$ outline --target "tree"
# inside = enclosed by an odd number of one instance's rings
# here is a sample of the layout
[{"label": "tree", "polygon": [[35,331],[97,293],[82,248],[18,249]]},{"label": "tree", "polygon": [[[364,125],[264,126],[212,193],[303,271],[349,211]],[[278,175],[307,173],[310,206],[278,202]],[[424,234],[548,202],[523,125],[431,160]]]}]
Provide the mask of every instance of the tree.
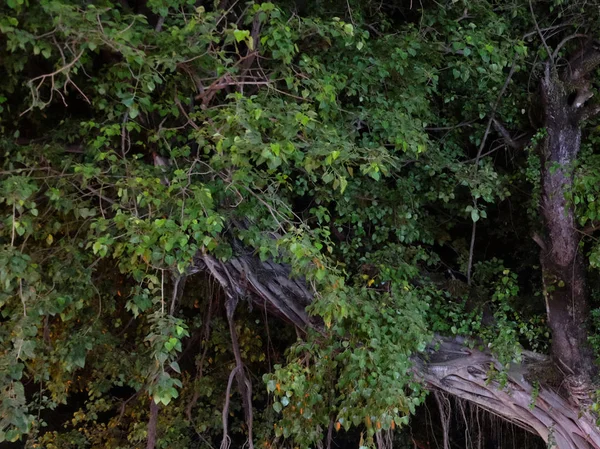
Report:
[{"label": "tree", "polygon": [[545,110],[547,135],[541,149],[542,177],[542,197],[540,206],[548,239],[542,243],[541,259],[548,317],[553,337],[553,351],[555,358],[574,374],[590,376],[594,371],[592,355],[587,344],[586,317],[588,313],[585,266],[578,248],[580,239],[575,218],[573,200],[569,198],[573,190],[574,168],[581,145],[581,122],[596,114],[597,105],[586,105],[588,99],[593,95],[590,76],[600,62],[596,41],[589,41],[571,58],[560,75],[552,60],[547,61],[541,88]]},{"label": "tree", "polygon": [[600,447],[593,391],[598,349],[596,295],[600,249],[595,239],[600,162],[594,152],[597,136],[593,98],[599,53],[594,33],[600,19],[589,3],[535,2],[458,2],[397,5],[359,1],[250,3],[173,0],[70,2],[63,0],[9,0],[0,9],[2,168],[0,182],[1,373],[0,440],[50,447],[242,447],[330,447],[334,440],[385,448],[393,432],[400,435],[431,389],[466,399],[563,447]]}]

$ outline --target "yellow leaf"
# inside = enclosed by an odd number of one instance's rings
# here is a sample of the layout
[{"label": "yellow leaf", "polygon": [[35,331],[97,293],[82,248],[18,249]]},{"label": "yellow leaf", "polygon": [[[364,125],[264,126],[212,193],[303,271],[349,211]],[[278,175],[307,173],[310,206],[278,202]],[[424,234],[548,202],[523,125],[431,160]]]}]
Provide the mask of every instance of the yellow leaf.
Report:
[{"label": "yellow leaf", "polygon": [[48,234],[47,239],[46,237],[46,242],[49,246],[50,245],[53,243],[53,236],[52,234]]}]

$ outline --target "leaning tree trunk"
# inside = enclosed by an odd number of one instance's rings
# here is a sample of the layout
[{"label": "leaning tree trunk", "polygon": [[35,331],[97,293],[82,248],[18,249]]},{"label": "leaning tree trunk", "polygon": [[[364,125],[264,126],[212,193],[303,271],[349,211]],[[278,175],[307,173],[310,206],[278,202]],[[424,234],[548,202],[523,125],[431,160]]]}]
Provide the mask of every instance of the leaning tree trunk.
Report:
[{"label": "leaning tree trunk", "polygon": [[[423,354],[417,354],[413,358],[415,376],[431,389],[438,390],[470,402],[541,437],[544,441],[561,449],[600,449],[600,429],[596,425],[594,416],[588,411],[582,410],[579,402],[566,400],[550,389],[543,386],[536,388],[526,379],[530,367],[535,366],[545,357],[526,352],[524,364],[511,366],[503,384],[489,375],[493,368],[498,372],[502,370],[500,363],[488,352],[469,348],[462,339],[446,339],[437,337]],[[225,263],[206,255],[201,255],[196,261],[197,267],[207,271],[219,282],[228,298],[234,302],[239,295],[245,297],[256,306],[276,314],[303,330],[323,327],[304,310],[314,296],[302,279],[290,279],[290,267],[270,261],[261,262],[253,253],[248,252]]]},{"label": "leaning tree trunk", "polygon": [[591,97],[590,73],[600,64],[600,53],[596,49],[596,42],[591,42],[575,55],[560,74],[551,60],[546,65],[545,75],[542,81],[542,96],[545,111],[546,136],[541,148],[541,197],[540,208],[544,225],[545,237],[537,240],[541,247],[541,261],[548,322],[552,332],[552,352],[557,364],[573,376],[571,380],[578,383],[589,382],[593,371],[592,353],[587,342],[587,330],[585,324],[588,313],[588,305],[585,281],[585,269],[581,254],[578,250],[581,235],[578,231],[571,194],[573,189],[574,169],[581,143],[580,123],[596,112],[596,107],[585,105]]},{"label": "leaning tree trunk", "polygon": [[[542,248],[541,257],[546,305],[553,341],[552,352],[557,363],[571,374],[565,383],[571,397],[567,400],[543,385],[536,388],[526,379],[529,367],[527,363],[511,367],[503,384],[489,377],[490,368],[501,369],[500,365],[490,353],[467,348],[460,339],[438,339],[427,353],[413,356],[415,375],[430,388],[439,390],[471,402],[542,437],[548,444],[563,449],[600,449],[600,428],[596,424],[596,419],[585,406],[593,370],[592,353],[588,346],[585,322],[588,309],[584,263],[578,250],[579,238],[570,195],[573,185],[573,166],[580,150],[582,121],[600,112],[600,106],[586,105],[591,95],[590,73],[600,65],[600,53],[595,42],[590,42],[570,60],[565,70],[560,75],[552,61],[547,64],[541,87],[546,116],[546,136],[541,149],[542,172],[541,177],[542,194],[540,207],[544,225],[544,238],[535,238]],[[312,292],[301,279],[291,280],[289,267],[269,261],[262,262],[252,254],[238,251],[240,256],[224,263],[206,255],[199,255],[196,261],[197,268],[206,270],[219,282],[232,304],[237,303],[238,296],[245,296],[256,305],[287,320],[303,330],[309,327],[320,327],[318,322],[308,316],[304,308],[312,301]]]},{"label": "leaning tree trunk", "polygon": [[534,388],[526,378],[529,366],[534,366],[540,362],[540,356],[532,353],[524,355],[524,363],[520,365],[513,365],[509,370],[504,384],[500,384],[499,379],[490,376],[491,368],[503,369],[490,353],[467,348],[460,339],[445,339],[437,338],[430,347],[431,355],[426,358],[414,358],[416,375],[422,379],[429,386],[475,404],[502,418],[524,429],[540,436],[550,447],[555,446],[561,449],[600,448],[600,430],[596,425],[596,418],[588,411],[582,411],[575,402],[566,400],[550,389],[542,387]]}]

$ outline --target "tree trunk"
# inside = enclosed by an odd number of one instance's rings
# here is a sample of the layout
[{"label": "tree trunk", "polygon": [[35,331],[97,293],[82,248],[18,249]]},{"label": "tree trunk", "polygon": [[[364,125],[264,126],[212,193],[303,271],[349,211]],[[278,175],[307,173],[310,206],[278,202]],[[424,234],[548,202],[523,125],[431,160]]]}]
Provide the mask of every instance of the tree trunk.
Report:
[{"label": "tree trunk", "polygon": [[[526,378],[530,368],[545,357],[527,352],[524,365],[512,365],[503,384],[489,375],[491,367],[500,372],[502,367],[490,353],[467,348],[462,339],[437,338],[429,347],[426,353],[413,356],[414,373],[428,388],[445,392],[461,399],[469,401],[539,436],[550,444],[562,449],[600,449],[600,430],[595,424],[595,417],[580,408],[582,402],[566,400],[547,387],[534,388]],[[232,297],[243,293],[253,304],[290,322],[303,331],[308,327],[322,327],[304,311],[312,297],[311,291],[301,279],[291,280],[289,267],[269,261],[262,262],[250,253],[248,253],[224,263],[205,255],[198,257],[196,266],[211,273],[223,288],[227,296]],[[587,384],[583,384],[585,394]]]},{"label": "tree trunk", "polygon": [[587,333],[584,325],[588,310],[585,283],[585,271],[578,249],[580,237],[577,231],[570,195],[573,187],[573,168],[579,151],[581,140],[581,132],[577,122],[573,115],[576,110],[568,104],[568,96],[559,80],[553,80],[546,89],[549,100],[547,115],[547,135],[542,150],[542,194],[540,206],[546,232],[546,240],[541,253],[541,262],[543,273],[544,291],[549,325],[552,331],[552,351],[555,358],[562,367],[577,375],[591,374],[591,354],[587,347]]},{"label": "tree trunk", "polygon": [[[564,383],[570,397],[569,402],[547,387],[534,388],[526,378],[531,364],[512,366],[503,385],[489,376],[490,368],[502,369],[490,353],[469,349],[459,340],[439,339],[426,355],[413,357],[415,375],[431,388],[440,390],[473,403],[540,436],[550,445],[563,449],[587,448],[600,449],[600,430],[587,405],[593,369],[592,352],[588,345],[585,323],[588,311],[584,262],[578,250],[579,238],[570,196],[573,186],[573,170],[581,143],[580,122],[600,112],[600,105],[587,105],[591,95],[590,73],[600,65],[600,44],[590,40],[568,63],[560,76],[551,59],[547,64],[541,87],[546,119],[546,135],[541,150],[541,198],[540,209],[544,227],[544,238],[535,238],[542,248],[541,255],[545,298],[549,323],[552,333],[552,354],[558,365],[570,375]],[[198,255],[195,267],[208,271],[218,281],[229,298],[247,297],[256,305],[292,323],[301,330],[311,327],[319,329],[321,325],[306,313],[305,308],[312,301],[312,292],[302,279],[290,279],[290,267],[268,261],[264,262],[236,247],[240,256],[225,263],[206,255]]]},{"label": "tree trunk", "polygon": [[560,77],[548,61],[542,85],[542,97],[545,108],[546,135],[541,150],[541,196],[540,209],[544,225],[545,236],[540,257],[543,273],[544,294],[549,324],[552,332],[552,353],[557,363],[566,371],[579,379],[590,379],[593,373],[593,356],[587,341],[586,319],[589,311],[585,281],[585,270],[582,257],[578,250],[580,237],[575,220],[572,198],[574,168],[581,145],[580,123],[588,117],[591,111],[586,103],[591,96],[591,87],[587,76],[600,62],[600,55],[595,48],[595,44],[589,44],[573,58],[564,73]]},{"label": "tree trunk", "polygon": [[550,447],[556,445],[559,449],[600,448],[600,430],[596,425],[596,419],[588,412],[581,412],[573,402],[567,401],[553,391],[543,387],[535,388],[526,379],[528,368],[540,363],[540,356],[529,354],[522,365],[514,365],[510,368],[504,385],[500,384],[499,380],[489,376],[490,368],[501,369],[500,365],[489,353],[466,348],[463,341],[438,338],[431,346],[431,355],[426,359],[414,358],[416,376],[422,379],[429,386],[473,403],[541,437]]}]

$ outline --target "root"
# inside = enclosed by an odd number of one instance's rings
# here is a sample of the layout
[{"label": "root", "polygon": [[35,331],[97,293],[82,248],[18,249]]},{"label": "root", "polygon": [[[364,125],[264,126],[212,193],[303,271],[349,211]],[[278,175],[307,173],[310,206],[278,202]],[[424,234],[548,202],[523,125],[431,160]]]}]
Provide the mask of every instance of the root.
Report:
[{"label": "root", "polygon": [[393,445],[392,436],[393,435],[392,430],[379,430],[375,435],[376,440],[378,449],[393,449]]},{"label": "root", "polygon": [[451,408],[450,403],[447,397],[442,393],[438,391],[434,391],[434,396],[438,404],[443,432],[443,449],[450,449],[449,434],[449,429],[451,414]]},{"label": "root", "polygon": [[242,360],[237,333],[233,316],[234,307],[231,307],[231,309],[227,311],[227,317],[228,319],[233,350],[236,363],[236,376],[238,383],[238,387],[242,396],[247,428],[248,428],[248,445],[249,449],[254,449],[253,442],[253,419],[252,396],[252,385],[249,379],[245,374],[245,367]]},{"label": "root", "polygon": [[231,389],[234,377],[238,370],[237,365],[231,372],[229,377],[225,395],[225,399],[224,406],[222,412],[223,438],[219,449],[229,449],[231,441],[228,432],[228,419]]},{"label": "root", "polygon": [[[208,308],[204,325],[204,334],[201,338],[201,344],[203,341],[205,345],[200,359],[197,365],[197,372],[195,380],[200,380],[203,376],[204,362],[209,348],[208,341],[210,336],[211,330],[210,324],[212,319],[214,299],[211,291],[209,295]],[[192,411],[198,400],[200,395],[199,391],[195,390],[192,398],[186,408],[186,415],[191,424],[192,421]]]}]

